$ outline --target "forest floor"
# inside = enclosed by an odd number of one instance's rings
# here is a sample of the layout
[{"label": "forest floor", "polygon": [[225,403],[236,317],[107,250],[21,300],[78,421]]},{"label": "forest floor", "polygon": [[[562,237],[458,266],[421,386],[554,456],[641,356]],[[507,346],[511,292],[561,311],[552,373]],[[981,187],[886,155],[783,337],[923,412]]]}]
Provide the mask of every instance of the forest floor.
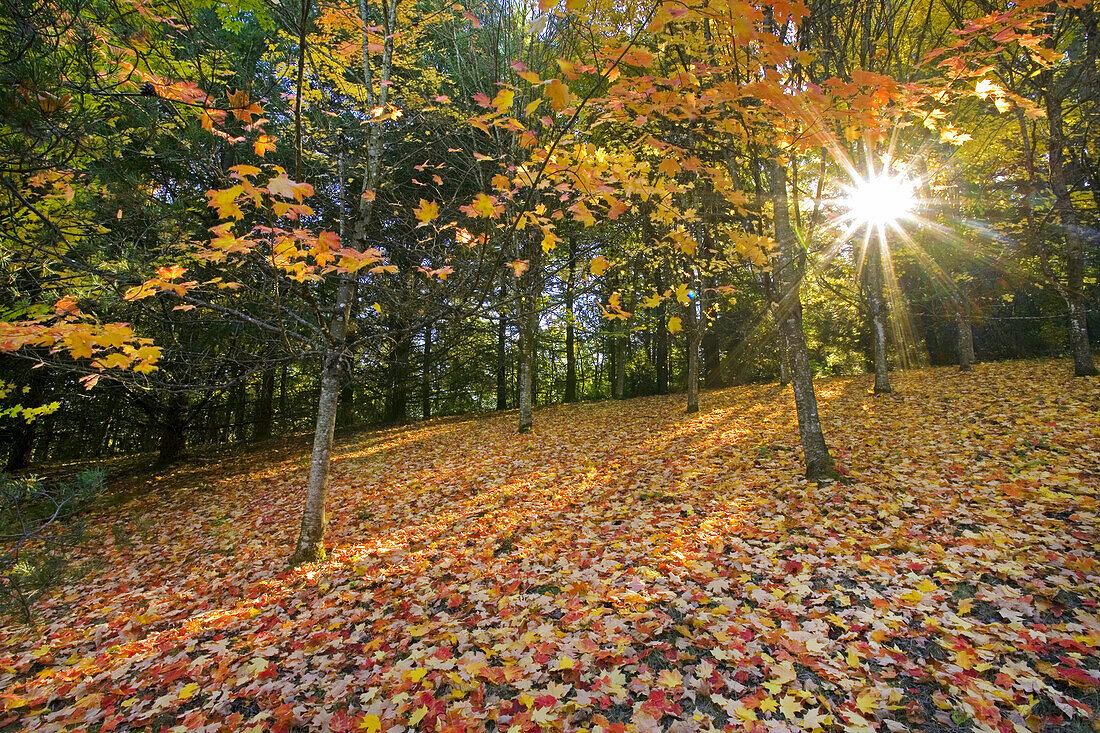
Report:
[{"label": "forest floor", "polygon": [[1100,485],[1100,379],[1072,379],[1066,362],[980,364],[972,373],[938,369],[895,373],[896,394],[872,396],[870,377],[823,379],[818,386],[825,435],[849,480],[819,487],[803,480],[791,390],[769,384],[703,393],[701,413],[685,416],[679,395],[538,409],[534,434],[515,435],[513,413],[430,422],[354,436],[338,446],[330,495],[330,561],[289,571],[285,564],[297,534],[307,459],[305,452],[258,453],[159,476],[129,502],[93,512],[94,538],[75,560],[92,560],[85,575],[41,602],[38,628],[0,627],[0,730],[401,730],[806,731],[1092,730],[1100,728],[1100,576],[1097,492]]}]

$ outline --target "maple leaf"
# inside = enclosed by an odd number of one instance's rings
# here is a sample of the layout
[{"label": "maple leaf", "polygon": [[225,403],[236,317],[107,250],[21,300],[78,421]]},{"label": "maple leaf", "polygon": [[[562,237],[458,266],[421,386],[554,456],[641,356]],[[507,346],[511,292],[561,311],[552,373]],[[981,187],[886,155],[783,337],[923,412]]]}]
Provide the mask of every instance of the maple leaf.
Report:
[{"label": "maple leaf", "polygon": [[552,108],[557,111],[561,111],[569,105],[570,97],[570,93],[567,85],[557,79],[553,79],[545,86],[545,94],[550,99]]},{"label": "maple leaf", "polygon": [[439,205],[435,202],[429,202],[421,198],[418,206],[414,211],[416,218],[420,222],[417,226],[425,226],[438,217],[439,211]]},{"label": "maple leaf", "polygon": [[264,157],[267,151],[271,151],[276,149],[277,137],[265,134],[261,134],[253,143],[254,153],[260,157]]},{"label": "maple leaf", "polygon": [[312,196],[314,192],[312,185],[293,181],[286,175],[285,171],[279,170],[277,175],[268,181],[266,189],[271,195],[288,199],[292,198],[300,203],[304,197]]},{"label": "maple leaf", "polygon": [[667,327],[668,333],[674,334],[682,331],[682,320],[679,316],[674,316],[668,319]]},{"label": "maple leaf", "polygon": [[492,101],[491,105],[499,111],[497,112],[503,112],[511,108],[514,100],[515,92],[510,89],[501,89]]},{"label": "maple leaf", "polygon": [[525,260],[517,260],[507,263],[513,270],[515,277],[519,278],[529,269],[529,261]]},{"label": "maple leaf", "polygon": [[227,189],[206,191],[206,195],[209,201],[209,205],[217,210],[218,217],[224,219],[243,219],[243,212],[239,205],[238,198],[244,189],[242,185],[235,185]]},{"label": "maple leaf", "polygon": [[793,722],[797,719],[797,713],[801,711],[802,705],[797,698],[790,694],[786,694],[779,700],[779,710],[787,719]]},{"label": "maple leaf", "polygon": [[496,203],[496,198],[484,193],[478,193],[470,204],[462,209],[470,216],[493,219],[499,218],[500,213],[503,211],[503,206]]},{"label": "maple leaf", "polygon": [[670,689],[680,689],[683,685],[683,676],[681,672],[675,669],[663,669],[658,675],[657,680],[657,684]]},{"label": "maple leaf", "polygon": [[598,277],[602,275],[610,265],[609,260],[604,255],[600,255],[592,259],[589,265],[590,270],[594,276]]},{"label": "maple leaf", "polygon": [[256,104],[251,102],[250,95],[247,90],[239,90],[228,94],[230,106],[230,110],[237,119],[247,124],[252,124],[252,116],[262,114],[261,108]]}]

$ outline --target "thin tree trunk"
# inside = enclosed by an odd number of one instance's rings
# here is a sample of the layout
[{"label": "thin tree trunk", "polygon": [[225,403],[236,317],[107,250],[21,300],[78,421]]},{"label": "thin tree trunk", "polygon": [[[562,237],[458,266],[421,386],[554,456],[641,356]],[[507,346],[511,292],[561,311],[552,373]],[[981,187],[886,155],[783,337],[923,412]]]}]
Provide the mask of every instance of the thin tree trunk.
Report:
[{"label": "thin tree trunk", "polygon": [[518,377],[517,394],[519,414],[518,425],[518,433],[529,433],[533,426],[532,383],[532,369],[534,338],[534,332],[537,328],[537,315],[534,310],[525,303],[520,326],[518,358]]},{"label": "thin tree trunk", "polygon": [[960,371],[971,371],[972,365],[976,362],[974,350],[971,323],[965,311],[965,306],[960,303],[956,307],[956,317],[959,366]]},{"label": "thin tree trunk", "polygon": [[239,443],[245,443],[247,440],[248,429],[247,420],[247,383],[242,379],[233,387],[232,394],[233,409],[231,410],[233,426],[234,442]]},{"label": "thin tree trunk", "polygon": [[[309,477],[299,538],[290,561],[291,566],[321,560],[325,557],[324,537],[327,520],[325,505],[339,394],[339,379],[347,345],[346,340],[352,305],[357,293],[357,280],[350,274],[341,274],[338,280],[337,293],[325,344]],[[381,66],[379,94],[375,100],[371,75],[367,8],[366,1],[360,2],[364,82],[370,105],[385,108],[388,102],[398,0],[382,0],[386,31]],[[376,124],[371,128],[363,186],[364,192],[377,190],[381,175],[382,127]],[[369,244],[373,210],[373,197],[361,196],[353,239],[356,249],[365,250]],[[341,201],[341,213],[345,214],[345,202]]]},{"label": "thin tree trunk", "polygon": [[871,244],[866,256],[865,269],[865,277],[869,307],[871,312],[872,340],[874,351],[874,394],[880,394],[892,392],[889,374],[886,322],[887,316],[885,299],[883,293],[883,283],[884,279],[881,244]]},{"label": "thin tree trunk", "polygon": [[337,415],[337,427],[344,428],[353,424],[355,420],[354,408],[355,390],[355,384],[350,374],[342,374],[341,384],[339,398],[339,405]]},{"label": "thin tree trunk", "polygon": [[532,332],[531,342],[530,367],[530,380],[531,402],[532,406],[538,405],[538,355],[539,327],[536,315],[535,323]]},{"label": "thin tree trunk", "polygon": [[397,329],[399,333],[390,355],[388,382],[388,392],[386,399],[385,421],[389,423],[402,423],[407,420],[408,412],[408,377],[409,359],[411,350],[410,335],[404,331],[404,324],[398,324]]},{"label": "thin tree trunk", "polygon": [[1042,72],[1044,83],[1044,96],[1049,132],[1049,148],[1048,153],[1050,186],[1054,195],[1054,208],[1060,219],[1065,240],[1066,286],[1065,297],[1069,312],[1069,333],[1075,376],[1089,376],[1097,374],[1089,341],[1086,305],[1083,288],[1084,262],[1084,251],[1079,224],[1066,181],[1065,164],[1065,137],[1063,129],[1062,101],[1053,88],[1054,81],[1052,69]]},{"label": "thin tree trunk", "polygon": [[518,425],[518,433],[527,433],[531,431],[533,424],[534,365],[539,323],[537,309],[537,303],[539,295],[539,281],[541,245],[528,235],[528,241],[524,248],[529,267],[520,282],[521,294],[519,301],[521,307],[518,362],[517,396],[519,412]]},{"label": "thin tree trunk", "polygon": [[780,317],[778,313],[773,311],[773,317],[775,318],[777,329],[777,347],[779,356],[780,378],[780,385],[785,386],[791,382],[790,373],[790,365],[789,352],[784,335],[780,326]]},{"label": "thin tree trunk", "polygon": [[[656,310],[657,326],[655,336],[656,342],[655,346],[656,362],[655,366],[656,388],[657,394],[662,395],[669,393],[669,343],[670,335],[666,324],[667,309],[666,302],[662,299]],[[658,294],[664,294],[664,281],[659,267],[655,277],[655,284]]]},{"label": "thin tree trunk", "polygon": [[[13,423],[12,429],[14,433],[5,471],[19,471],[29,466],[37,430],[37,420],[28,421],[17,415],[9,420]],[[22,396],[21,403],[24,407],[33,408],[40,406],[42,401],[43,384],[41,379],[36,377],[36,373],[24,368],[21,364],[16,365],[14,358],[6,357],[0,361],[5,367],[12,367],[12,371],[6,373],[10,375],[18,368],[21,373],[22,380],[29,382],[28,392]]]},{"label": "thin tree trunk", "polygon": [[424,331],[424,349],[423,356],[421,406],[422,418],[428,420],[431,416],[431,397],[432,393],[431,374],[432,344],[432,328],[429,324]]},{"label": "thin tree trunk", "polygon": [[570,236],[569,241],[569,272],[566,284],[565,304],[566,308],[565,354],[566,358],[566,372],[564,402],[569,403],[577,401],[577,379],[574,325],[575,274],[576,263],[575,240]]},{"label": "thin tree trunk", "polygon": [[611,339],[611,347],[613,354],[614,369],[612,373],[612,398],[618,400],[624,399],[625,394],[626,350],[626,323],[617,318],[612,325]]},{"label": "thin tree trunk", "polygon": [[800,300],[801,267],[797,265],[796,241],[789,217],[786,170],[779,162],[771,164],[770,181],[775,214],[775,233],[780,252],[778,280],[783,294],[772,292],[772,300],[778,312],[779,325],[788,356],[800,435],[806,467],[806,478],[814,482],[832,479],[832,460],[822,432],[812,374],[802,324],[802,308]]},{"label": "thin tree trunk", "polygon": [[157,467],[163,467],[169,465],[181,456],[186,445],[186,410],[188,402],[188,396],[184,393],[170,393],[166,399],[164,414],[161,424],[161,432],[158,451]]},{"label": "thin tree trunk", "polygon": [[[507,409],[507,326],[506,317],[502,305],[498,321],[497,344],[496,399],[496,410],[502,411]],[[507,296],[506,286],[502,280],[500,298],[502,303]]]},{"label": "thin tree trunk", "polygon": [[299,537],[289,564],[294,566],[304,563],[325,560],[324,538],[327,521],[325,505],[339,398],[340,378],[347,319],[338,317],[340,312],[349,314],[351,296],[354,291],[354,281],[346,275],[341,278],[336,307],[337,317],[333,320],[330,345],[324,356],[308,483]]},{"label": "thin tree trunk", "polygon": [[255,427],[253,437],[254,441],[262,441],[270,438],[272,433],[275,380],[274,368],[268,367],[263,370],[259,395],[257,401],[254,422]]},{"label": "thin tree trunk", "polygon": [[17,417],[13,418],[15,435],[12,442],[6,465],[6,471],[12,472],[24,469],[29,465],[36,431],[36,421],[28,421]]},{"label": "thin tree trunk", "polygon": [[696,306],[695,302],[689,302],[685,310],[687,325],[685,336],[687,369],[686,390],[687,401],[686,410],[688,414],[699,412],[699,355],[702,338],[702,328],[696,313]]}]

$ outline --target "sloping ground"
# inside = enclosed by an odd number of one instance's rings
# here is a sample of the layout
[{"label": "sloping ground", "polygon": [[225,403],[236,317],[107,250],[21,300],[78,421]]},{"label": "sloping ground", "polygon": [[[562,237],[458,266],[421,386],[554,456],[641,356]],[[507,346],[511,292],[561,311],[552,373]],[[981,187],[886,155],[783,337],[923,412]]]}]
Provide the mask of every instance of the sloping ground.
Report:
[{"label": "sloping ground", "polygon": [[625,730],[1092,730],[1097,722],[1100,644],[1097,490],[1100,479],[1100,379],[1071,379],[1065,362],[982,365],[968,375],[945,369],[896,374],[897,394],[872,397],[868,378],[825,380],[818,387],[827,438],[853,481],[819,488],[802,481],[791,394],[772,384],[703,394],[703,413],[684,417],[679,397],[545,408],[536,414],[536,434],[516,436],[511,415],[433,423],[363,436],[340,447],[330,501],[331,562],[290,572],[284,566],[297,530],[306,456],[228,463],[182,481],[167,476],[142,499],[97,517],[100,538],[86,552],[107,564],[54,596],[37,631],[8,626],[0,636],[0,729],[357,730]]}]

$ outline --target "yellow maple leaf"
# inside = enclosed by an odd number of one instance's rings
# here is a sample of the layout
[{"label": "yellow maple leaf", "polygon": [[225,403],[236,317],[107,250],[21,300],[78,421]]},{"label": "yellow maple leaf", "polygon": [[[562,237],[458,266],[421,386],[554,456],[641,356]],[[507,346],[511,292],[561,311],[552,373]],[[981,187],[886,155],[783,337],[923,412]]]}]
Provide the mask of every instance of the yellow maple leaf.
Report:
[{"label": "yellow maple leaf", "polygon": [[314,191],[312,184],[293,181],[286,175],[285,171],[280,170],[278,174],[267,182],[267,191],[272,195],[288,199],[292,198],[299,202],[305,197],[313,195]]},{"label": "yellow maple leaf", "polygon": [[679,316],[675,316],[670,318],[667,326],[669,333],[675,334],[682,331],[682,320]]},{"label": "yellow maple leaf", "polygon": [[567,655],[563,655],[560,659],[557,666],[554,668],[557,670],[567,670],[575,668],[575,661]]},{"label": "yellow maple leaf", "polygon": [[603,254],[597,257],[592,259],[590,263],[590,269],[593,275],[598,277],[602,275],[610,265],[609,261]]},{"label": "yellow maple leaf", "polygon": [[254,143],[253,146],[255,154],[260,157],[264,157],[266,152],[275,149],[278,138],[264,134],[261,134]]},{"label": "yellow maple leaf", "polygon": [[367,714],[361,718],[358,724],[358,728],[367,732],[368,733],[378,733],[381,729],[381,722],[379,717],[374,714]]},{"label": "yellow maple leaf", "polygon": [[129,366],[131,362],[126,356],[118,352],[113,352],[107,356],[93,362],[93,366],[102,369],[121,368],[125,368]]},{"label": "yellow maple leaf", "polygon": [[860,693],[856,699],[856,705],[857,709],[866,714],[871,714],[878,708],[878,697],[873,690],[867,689]]},{"label": "yellow maple leaf", "polygon": [[426,706],[420,706],[409,716],[409,726],[415,726],[427,715],[428,709]]},{"label": "yellow maple leaf", "polygon": [[785,661],[771,669],[771,674],[774,681],[779,684],[788,684],[794,681],[797,677],[796,673],[791,662]]},{"label": "yellow maple leaf", "polygon": [[779,707],[781,713],[789,720],[794,721],[802,706],[798,699],[788,693],[780,700]]},{"label": "yellow maple leaf", "polygon": [[209,207],[216,208],[219,218],[230,218],[239,220],[244,216],[236,198],[243,192],[243,186],[236,185],[227,189],[217,190],[210,190],[206,192]]},{"label": "yellow maple leaf", "polygon": [[178,696],[179,699],[184,700],[188,699],[194,695],[198,690],[200,686],[196,683],[192,682],[187,684],[179,691]]},{"label": "yellow maple leaf", "polygon": [[546,96],[550,99],[552,107],[557,111],[560,111],[568,106],[570,99],[570,93],[567,85],[555,78],[546,86],[545,90]]},{"label": "yellow maple leaf", "polygon": [[681,671],[674,669],[664,669],[659,674],[657,680],[657,684],[670,689],[680,689],[683,685],[683,677]]},{"label": "yellow maple leaf", "polygon": [[673,177],[681,171],[681,166],[679,160],[673,156],[669,156],[664,158],[658,167],[658,172],[670,177]]},{"label": "yellow maple leaf", "polygon": [[92,345],[92,337],[85,331],[79,330],[74,330],[64,335],[63,342],[73,358],[90,358],[92,355],[91,343]]},{"label": "yellow maple leaf", "polygon": [[501,89],[492,101],[492,106],[500,112],[503,112],[511,107],[514,100],[515,92],[510,89]]},{"label": "yellow maple leaf", "polygon": [[439,206],[435,201],[430,202],[420,198],[418,207],[414,211],[416,218],[420,223],[418,226],[423,226],[428,224],[439,216]]},{"label": "yellow maple leaf", "polygon": [[485,218],[497,218],[499,215],[499,211],[495,204],[494,198],[484,193],[478,193],[472,204],[472,208],[477,216]]}]

